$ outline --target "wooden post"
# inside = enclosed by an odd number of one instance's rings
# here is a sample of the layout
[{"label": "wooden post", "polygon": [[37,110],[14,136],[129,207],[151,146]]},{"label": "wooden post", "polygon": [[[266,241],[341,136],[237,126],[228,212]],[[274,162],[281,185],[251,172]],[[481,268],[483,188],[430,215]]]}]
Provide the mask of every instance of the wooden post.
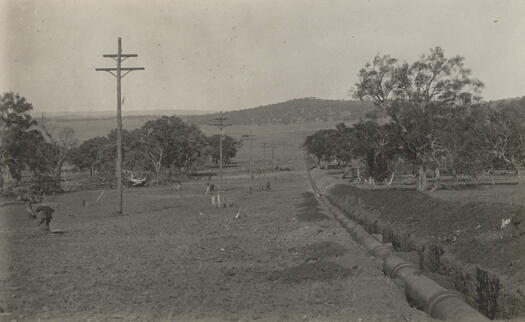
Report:
[{"label": "wooden post", "polygon": [[[96,68],[95,71],[106,71],[116,77],[117,81],[117,154],[116,167],[117,185],[119,198],[117,214],[123,214],[123,197],[122,174],[122,127],[121,106],[122,102],[121,97],[121,79],[130,72],[136,70],[146,70],[142,67],[122,67],[122,62],[129,57],[137,57],[137,54],[122,54],[122,46],[121,37],[118,37],[118,43],[117,54],[104,54],[103,58],[113,58],[116,62],[116,68]],[[122,75],[122,71],[126,72]]]},{"label": "wooden post", "polygon": [[219,154],[220,154],[219,158],[220,176],[219,191],[222,192],[223,190],[223,180],[222,159],[222,154],[223,156],[222,149],[222,143],[223,129],[228,126],[231,126],[231,124],[225,124],[224,121],[228,118],[222,117],[222,113],[221,111],[221,116],[213,120],[217,123],[208,124],[211,126],[214,126],[219,128],[219,145],[220,143],[219,150],[220,148]]},{"label": "wooden post", "polygon": [[219,187],[220,185],[220,191],[223,191],[223,174],[222,161],[223,157],[222,150],[222,141],[223,133],[223,129],[222,127],[220,128],[219,141],[220,144],[219,149],[220,149],[219,154],[220,154],[219,157],[220,177],[220,182]]},{"label": "wooden post", "polygon": [[241,139],[245,141],[249,141],[250,143],[250,153],[249,157],[250,169],[250,179],[253,180],[254,178],[253,167],[254,169],[253,150],[253,145],[252,143],[255,139],[256,141],[255,135],[251,134],[251,131],[250,134],[244,134]]},{"label": "wooden post", "polygon": [[122,52],[121,37],[118,37],[118,43],[117,60],[116,58],[117,66],[116,75],[117,81],[117,167],[116,165],[117,171],[116,175],[117,177],[117,185],[119,198],[118,209],[118,213],[121,214],[123,213],[123,198],[122,175],[122,130],[121,107],[121,56]]}]

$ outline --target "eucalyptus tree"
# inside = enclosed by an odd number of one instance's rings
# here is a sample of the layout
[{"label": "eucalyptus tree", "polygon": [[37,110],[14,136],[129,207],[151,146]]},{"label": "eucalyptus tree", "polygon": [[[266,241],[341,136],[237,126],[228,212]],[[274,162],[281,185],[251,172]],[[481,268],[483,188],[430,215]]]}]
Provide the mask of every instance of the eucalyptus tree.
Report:
[{"label": "eucalyptus tree", "polygon": [[30,112],[33,108],[32,104],[28,102],[25,98],[14,92],[8,92],[0,96],[0,165],[3,169],[2,173],[7,171],[18,184],[22,179],[22,171],[26,165],[33,168],[32,170],[38,171],[38,163],[35,159],[35,149],[44,142],[43,136],[33,127],[37,124],[31,117]]},{"label": "eucalyptus tree", "polygon": [[402,153],[405,159],[413,164],[418,170],[418,189],[425,190],[427,185],[425,172],[427,167],[439,162],[439,156],[446,153],[441,129],[450,117],[453,109],[481,101],[480,93],[483,86],[483,82],[471,77],[471,70],[464,66],[464,58],[460,56],[447,58],[440,47],[435,47],[427,54],[421,55],[419,59],[412,63],[400,62],[396,59],[387,55],[382,56],[377,55],[359,71],[358,81],[355,85],[354,96],[362,100],[372,100],[380,110],[386,121],[393,124],[396,128],[394,132],[399,138],[402,148]]}]

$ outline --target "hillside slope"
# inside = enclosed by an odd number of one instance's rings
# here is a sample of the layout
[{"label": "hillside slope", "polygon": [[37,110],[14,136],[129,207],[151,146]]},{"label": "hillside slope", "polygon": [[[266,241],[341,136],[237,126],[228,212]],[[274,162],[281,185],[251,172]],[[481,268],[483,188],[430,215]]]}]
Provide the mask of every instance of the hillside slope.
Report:
[{"label": "hillside slope", "polygon": [[[310,124],[309,128],[317,128],[314,124],[324,125],[330,123],[329,128],[340,122],[350,123],[356,121],[374,108],[373,104],[368,102],[337,100],[327,100],[312,98],[302,98],[274,104],[241,110],[222,113],[222,116],[227,118],[227,123],[237,126],[246,126],[259,125],[264,126],[275,125]],[[53,115],[48,118],[55,127],[70,127],[74,129],[76,137],[81,141],[97,136],[106,136],[111,130],[115,128],[116,122],[115,116],[95,114],[87,115],[81,113],[73,115]],[[144,111],[142,115],[123,113],[123,127],[128,130],[132,130],[141,126],[147,121],[159,118],[160,114]],[[196,124],[204,130],[220,113],[199,115],[177,115],[184,120]]]},{"label": "hillside slope", "polygon": [[[279,103],[235,111],[231,111],[222,113],[222,117],[228,118],[228,123],[239,125],[246,125],[255,124],[259,125],[268,124],[290,124],[303,122],[329,121],[340,122],[346,122],[355,121],[364,116],[369,111],[375,107],[371,102],[367,102],[340,100],[329,100],[313,98],[301,98]],[[182,117],[186,120],[196,124],[202,125],[207,124],[214,118],[219,117],[219,113],[212,114],[189,116]]]}]

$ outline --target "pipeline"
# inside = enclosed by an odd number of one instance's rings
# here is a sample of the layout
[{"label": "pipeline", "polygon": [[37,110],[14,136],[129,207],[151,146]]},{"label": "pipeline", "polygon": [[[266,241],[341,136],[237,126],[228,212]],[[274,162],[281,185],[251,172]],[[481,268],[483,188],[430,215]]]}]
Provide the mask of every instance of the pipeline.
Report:
[{"label": "pipeline", "polygon": [[333,215],[338,222],[348,231],[352,238],[366,249],[368,253],[382,260],[383,268],[383,272],[392,279],[399,279],[404,283],[407,299],[419,309],[424,311],[433,318],[449,321],[464,321],[469,322],[488,321],[490,320],[465,302],[463,295],[455,291],[444,288],[431,279],[423,275],[419,268],[415,265],[395,255],[391,245],[381,243],[367,232],[363,227],[351,219],[342,211],[333,205],[327,197],[323,195],[311,176],[310,170],[307,166],[308,177],[311,185],[317,196]]}]

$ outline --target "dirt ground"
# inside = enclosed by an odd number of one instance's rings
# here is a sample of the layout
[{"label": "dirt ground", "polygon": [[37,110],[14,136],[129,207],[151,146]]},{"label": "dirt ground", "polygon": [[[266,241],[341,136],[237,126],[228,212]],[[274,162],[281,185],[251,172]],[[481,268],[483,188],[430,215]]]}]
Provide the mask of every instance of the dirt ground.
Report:
[{"label": "dirt ground", "polygon": [[[7,257],[0,264],[7,265],[0,276],[5,284],[3,305],[0,320],[32,321],[37,320],[71,321],[76,320],[104,321],[109,320],[252,321],[429,321],[428,317],[407,304],[402,289],[382,273],[378,262],[368,256],[329,215],[310,191],[304,171],[282,173],[258,179],[250,194],[248,178],[227,179],[226,199],[234,202],[234,208],[213,208],[209,196],[204,194],[205,182],[183,184],[182,190],[176,191],[168,187],[130,189],[125,191],[125,216],[114,216],[116,191],[105,191],[100,203],[95,202],[101,191],[84,191],[59,195],[46,201],[57,210],[50,228],[65,231],[62,235],[30,237],[35,228],[19,203],[5,203],[0,209],[1,230],[0,249],[7,250]],[[272,191],[260,191],[260,186],[270,180]]]}]

